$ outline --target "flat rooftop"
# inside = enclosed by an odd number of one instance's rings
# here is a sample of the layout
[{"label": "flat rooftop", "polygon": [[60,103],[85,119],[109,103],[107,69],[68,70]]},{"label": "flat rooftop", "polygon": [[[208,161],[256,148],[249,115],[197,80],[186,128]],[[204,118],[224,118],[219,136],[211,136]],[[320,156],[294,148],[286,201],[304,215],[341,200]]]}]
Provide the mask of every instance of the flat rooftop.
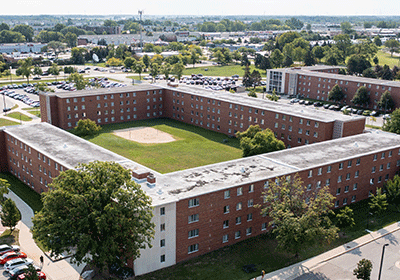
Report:
[{"label": "flat rooftop", "polygon": [[46,156],[71,169],[81,163],[88,163],[92,161],[113,161],[119,163],[126,168],[139,173],[152,172],[156,178],[156,186],[141,182],[142,189],[153,199],[154,206],[176,201],[236,186],[270,179],[275,177],[293,173],[298,171],[332,163],[343,161],[347,159],[379,152],[391,148],[400,148],[400,135],[374,130],[370,130],[362,134],[337,139],[260,155],[223,162],[165,174],[161,174],[144,166],[98,146],[47,123],[12,126],[1,128],[9,135],[25,143]]},{"label": "flat rooftop", "polygon": [[206,89],[197,86],[195,87],[178,84],[180,85],[176,88],[166,86],[162,87],[170,90],[174,90],[190,94],[201,96],[204,98],[213,98],[217,100],[228,102],[245,106],[248,106],[275,112],[282,114],[286,114],[296,116],[302,118],[307,118],[322,122],[332,122],[336,120],[345,122],[360,119],[365,119],[364,116],[353,115],[351,116],[335,112],[325,110],[311,106],[300,106],[297,104],[290,104],[251,97],[230,93],[226,91],[217,91]]}]

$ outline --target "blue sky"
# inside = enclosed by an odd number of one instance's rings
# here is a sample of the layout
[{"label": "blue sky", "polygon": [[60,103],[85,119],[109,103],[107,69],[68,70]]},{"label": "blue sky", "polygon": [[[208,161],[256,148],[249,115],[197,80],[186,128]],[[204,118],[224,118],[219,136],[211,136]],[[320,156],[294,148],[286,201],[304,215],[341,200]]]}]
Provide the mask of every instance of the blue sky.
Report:
[{"label": "blue sky", "polygon": [[0,14],[17,15],[60,14],[98,14],[102,15],[119,14],[127,14],[136,15],[138,10],[144,10],[144,14],[153,15],[270,15],[400,15],[400,0],[394,0],[293,0],[193,0],[101,0],[9,0],[3,2]]}]

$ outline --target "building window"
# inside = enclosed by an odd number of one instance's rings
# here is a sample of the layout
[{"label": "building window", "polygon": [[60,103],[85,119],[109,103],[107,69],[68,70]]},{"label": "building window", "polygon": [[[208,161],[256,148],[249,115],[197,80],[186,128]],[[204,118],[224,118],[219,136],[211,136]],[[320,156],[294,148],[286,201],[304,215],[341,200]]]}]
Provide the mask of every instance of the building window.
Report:
[{"label": "building window", "polygon": [[254,204],[253,199],[249,199],[248,202],[248,207],[253,207],[253,202]]},{"label": "building window", "polygon": [[247,214],[247,221],[252,221],[253,217],[252,213],[248,213],[250,214]]},{"label": "building window", "polygon": [[375,173],[376,171],[376,167],[374,167],[376,166],[372,167],[372,169],[371,173]]},{"label": "building window", "polygon": [[165,254],[163,255],[161,255],[160,260],[161,263],[164,263],[165,261]]},{"label": "building window", "polygon": [[251,235],[252,231],[252,228],[250,227],[246,229],[246,235]]},{"label": "building window", "polygon": [[340,203],[338,199],[336,202],[335,200],[335,206],[336,208],[339,207]]},{"label": "building window", "polygon": [[161,239],[160,242],[160,247],[165,247],[165,239]]},{"label": "building window", "polygon": [[223,223],[223,228],[228,228],[229,226],[229,220],[224,220]]},{"label": "building window", "polygon": [[333,167],[329,166],[327,168],[327,173],[330,173],[332,168]]},{"label": "building window", "polygon": [[160,210],[160,215],[165,215],[165,207],[161,207]]},{"label": "building window", "polygon": [[161,223],[163,224],[160,224],[160,232],[166,231],[165,230],[165,223]]},{"label": "building window", "polygon": [[343,205],[346,205],[347,203],[347,198],[344,198],[343,201]]},{"label": "building window", "polygon": [[390,169],[391,163],[389,163],[391,162],[387,163],[387,169]]},{"label": "building window", "polygon": [[347,173],[346,176],[346,180],[350,180],[350,173]]},{"label": "building window", "polygon": [[360,165],[360,159],[357,159],[356,164],[356,165]]},{"label": "building window", "polygon": [[326,179],[326,186],[329,186],[330,184],[330,179]]},{"label": "building window", "polygon": [[338,182],[337,180],[338,183],[342,182],[342,175],[339,175],[338,178]]},{"label": "building window", "polygon": [[343,163],[339,163],[339,170],[343,169]]},{"label": "building window", "polygon": [[312,186],[312,184],[308,184],[307,187],[307,191],[310,191]]},{"label": "building window", "polygon": [[224,207],[224,214],[230,213],[229,212],[229,205],[225,206]]},{"label": "building window", "polygon": [[224,199],[226,199],[230,198],[230,190],[226,190],[224,193]]},{"label": "building window", "polygon": [[199,198],[193,198],[195,199],[190,199],[189,202],[189,208],[199,206]]},{"label": "building window", "polygon": [[199,236],[199,229],[193,229],[195,230],[190,230],[188,233],[188,237],[189,239],[192,238]]},{"label": "building window", "polygon": [[251,184],[249,187],[249,193],[255,192],[254,191],[254,184]]},{"label": "building window", "polygon": [[373,160],[374,161],[378,160],[377,159],[377,155],[374,155]]},{"label": "building window", "polygon": [[[242,210],[242,203],[240,202],[236,204],[236,209],[237,211]],[[228,211],[229,213],[229,208]]]},{"label": "building window", "polygon": [[355,202],[356,200],[356,195],[353,195],[351,201],[351,202]]},{"label": "building window", "polygon": [[322,175],[322,168],[318,168],[318,175]]},{"label": "building window", "polygon": [[312,177],[312,170],[309,170],[308,173],[308,178]]},{"label": "building window", "polygon": [[188,247],[188,251],[189,255],[191,253],[197,252],[199,249],[199,245],[197,244],[193,244],[195,245],[191,245]]},{"label": "building window", "polygon": [[194,215],[190,215],[188,218],[188,223],[191,223],[199,221],[199,214],[192,214]]},{"label": "building window", "polygon": [[241,196],[243,193],[243,189],[244,188],[240,187],[238,188],[237,189],[237,196]]},{"label": "building window", "polygon": [[235,219],[236,225],[241,224],[241,217],[240,216],[235,218],[237,219],[236,220]]},{"label": "building window", "polygon": [[229,242],[228,241],[228,234],[224,235],[223,236],[223,243]]},{"label": "building window", "polygon": [[235,234],[235,239],[237,239],[241,237],[241,232],[240,231],[236,231]]}]

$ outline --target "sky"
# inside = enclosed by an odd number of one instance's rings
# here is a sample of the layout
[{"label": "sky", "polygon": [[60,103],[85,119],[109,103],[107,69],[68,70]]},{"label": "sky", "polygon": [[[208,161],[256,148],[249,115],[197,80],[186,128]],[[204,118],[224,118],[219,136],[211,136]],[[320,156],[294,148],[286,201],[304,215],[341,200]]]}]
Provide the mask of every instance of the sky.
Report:
[{"label": "sky", "polygon": [[137,15],[137,10],[143,10],[145,15],[193,15],[197,16],[206,15],[318,15],[326,16],[345,15],[400,15],[400,0],[196,0],[79,0],[8,0],[3,2],[0,10],[0,14],[5,15],[39,15],[43,14],[68,15],[74,14],[93,15],[107,15],[120,14]]}]

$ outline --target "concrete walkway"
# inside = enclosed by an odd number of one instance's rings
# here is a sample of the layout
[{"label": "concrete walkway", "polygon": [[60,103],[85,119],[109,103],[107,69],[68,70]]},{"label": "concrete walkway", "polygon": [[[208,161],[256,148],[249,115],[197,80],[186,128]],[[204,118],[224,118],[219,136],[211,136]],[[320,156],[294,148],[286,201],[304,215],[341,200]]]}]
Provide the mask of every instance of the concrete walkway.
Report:
[{"label": "concrete walkway", "polygon": [[396,223],[379,230],[375,232],[371,232],[364,236],[343,245],[322,254],[309,259],[304,261],[270,273],[265,275],[263,279],[261,276],[254,278],[254,280],[292,280],[302,275],[310,272],[325,264],[327,262],[331,260],[349,252],[372,242],[396,231],[400,230],[400,222]]},{"label": "concrete walkway", "polygon": [[44,257],[43,271],[49,280],[78,280],[81,273],[85,265],[77,266],[69,263],[67,259],[54,262],[44,254],[44,252],[37,246],[32,237],[30,230],[33,227],[32,218],[34,214],[31,208],[21,199],[11,191],[5,196],[12,199],[16,204],[21,213],[21,220],[16,227],[19,229],[19,240],[21,251],[27,253],[28,257],[34,260],[34,261],[38,266],[40,263],[40,256]]}]

